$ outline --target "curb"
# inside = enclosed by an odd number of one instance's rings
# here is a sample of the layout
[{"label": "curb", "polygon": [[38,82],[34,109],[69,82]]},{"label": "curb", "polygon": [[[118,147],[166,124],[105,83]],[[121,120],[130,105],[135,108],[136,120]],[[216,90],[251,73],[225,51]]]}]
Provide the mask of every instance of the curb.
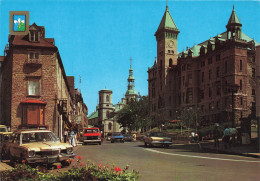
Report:
[{"label": "curb", "polygon": [[203,150],[207,152],[216,153],[223,154],[236,155],[255,158],[260,158],[260,155],[258,155],[250,153],[242,153],[232,152],[223,150],[219,150],[203,147],[202,148]]}]

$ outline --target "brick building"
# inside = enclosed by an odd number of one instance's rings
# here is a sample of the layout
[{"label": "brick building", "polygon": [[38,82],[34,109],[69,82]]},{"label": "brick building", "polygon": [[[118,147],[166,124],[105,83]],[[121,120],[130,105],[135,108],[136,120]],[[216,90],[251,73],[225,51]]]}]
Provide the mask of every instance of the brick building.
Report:
[{"label": "brick building", "polygon": [[203,124],[211,124],[215,122],[233,122],[234,126],[240,123],[241,118],[249,118],[253,116],[251,113],[255,109],[256,99],[256,54],[256,46],[260,44],[242,32],[242,25],[236,13],[234,6],[226,27],[226,31],[206,41],[187,49],[181,53],[177,53],[178,35],[179,31],[171,16],[167,5],[165,13],[155,34],[157,42],[157,59],[152,67],[148,69],[148,90],[150,105],[150,112],[154,119],[158,121],[165,121],[175,119],[179,116],[180,112],[187,109],[192,109],[197,112]]},{"label": "brick building", "polygon": [[58,136],[61,138],[63,134],[64,127],[69,126],[75,112],[74,96],[74,83],[72,89],[69,85],[58,49],[54,43],[54,38],[45,38],[45,28],[42,26],[37,26],[35,23],[29,27],[29,34],[25,36],[19,35],[9,35],[8,44],[5,49],[4,62],[3,60],[1,71],[2,80],[1,89],[2,104],[1,108],[1,124],[5,124],[11,127],[12,131],[16,129],[21,125],[33,126],[46,125]]}]

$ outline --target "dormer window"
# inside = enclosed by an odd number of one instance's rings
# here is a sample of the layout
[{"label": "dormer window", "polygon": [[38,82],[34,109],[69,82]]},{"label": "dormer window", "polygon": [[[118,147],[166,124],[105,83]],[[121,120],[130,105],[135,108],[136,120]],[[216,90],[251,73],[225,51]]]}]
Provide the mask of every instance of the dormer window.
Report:
[{"label": "dormer window", "polygon": [[30,31],[29,34],[29,41],[34,42],[39,42],[39,34],[41,34],[37,31]]}]

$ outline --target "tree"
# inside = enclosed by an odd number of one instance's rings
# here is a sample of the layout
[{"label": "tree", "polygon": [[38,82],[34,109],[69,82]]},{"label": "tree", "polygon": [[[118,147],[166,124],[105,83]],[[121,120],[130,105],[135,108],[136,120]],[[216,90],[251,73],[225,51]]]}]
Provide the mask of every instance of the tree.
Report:
[{"label": "tree", "polygon": [[194,108],[190,108],[188,109],[184,109],[186,110],[181,111],[180,117],[182,121],[182,123],[180,124],[182,124],[187,128],[197,128],[198,125],[200,125],[200,114],[199,110],[193,109]]},{"label": "tree", "polygon": [[149,116],[149,104],[148,97],[146,96],[139,96],[137,100],[138,101],[131,101],[122,108],[117,114],[117,120],[121,127],[126,127],[130,130],[128,131],[133,131],[141,129],[143,130],[144,129],[151,124],[151,120]]}]

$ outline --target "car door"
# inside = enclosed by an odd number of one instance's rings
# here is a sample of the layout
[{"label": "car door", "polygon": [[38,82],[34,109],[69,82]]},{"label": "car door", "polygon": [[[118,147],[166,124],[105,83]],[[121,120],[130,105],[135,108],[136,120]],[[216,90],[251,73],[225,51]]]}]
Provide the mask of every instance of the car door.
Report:
[{"label": "car door", "polygon": [[12,142],[10,144],[9,149],[11,156],[15,157],[19,157],[20,155],[20,150],[19,146],[20,148],[21,139],[20,134],[15,134],[15,136],[13,138]]}]

